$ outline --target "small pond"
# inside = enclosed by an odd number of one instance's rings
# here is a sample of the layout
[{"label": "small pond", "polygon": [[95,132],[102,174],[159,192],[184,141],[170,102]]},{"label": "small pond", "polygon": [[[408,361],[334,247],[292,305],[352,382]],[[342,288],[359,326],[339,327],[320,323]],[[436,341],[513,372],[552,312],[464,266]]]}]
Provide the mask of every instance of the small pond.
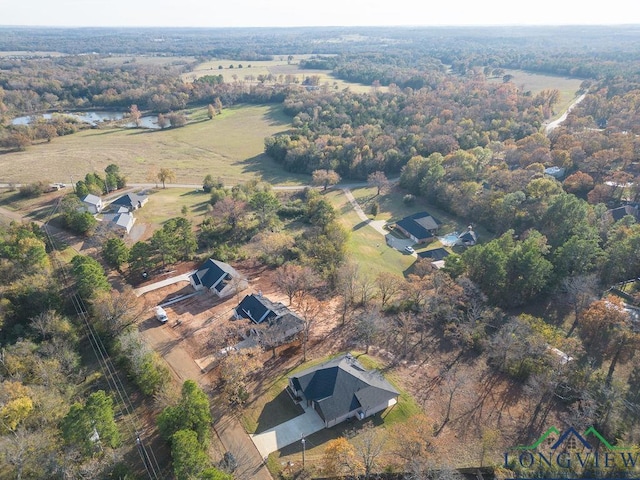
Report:
[{"label": "small pond", "polygon": [[[29,125],[36,119],[41,118],[48,120],[52,119],[55,115],[62,115],[71,117],[81,122],[95,126],[102,122],[122,121],[126,117],[125,113],[109,111],[91,111],[89,112],[66,112],[58,114],[47,113],[43,114],[17,117],[12,120],[12,125]],[[155,129],[159,128],[157,124],[157,115],[148,115],[140,118],[140,127],[144,128]],[[133,122],[123,125],[128,128],[133,128],[137,125]]]}]

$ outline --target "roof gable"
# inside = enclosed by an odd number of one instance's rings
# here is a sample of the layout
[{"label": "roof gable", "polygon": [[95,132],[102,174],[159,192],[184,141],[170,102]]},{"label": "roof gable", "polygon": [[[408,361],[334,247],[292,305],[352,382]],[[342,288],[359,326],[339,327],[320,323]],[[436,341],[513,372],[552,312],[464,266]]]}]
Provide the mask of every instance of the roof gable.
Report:
[{"label": "roof gable", "polygon": [[451,254],[444,248],[437,248],[429,250],[420,252],[417,255],[422,258],[429,258],[435,261],[442,260]]},{"label": "roof gable", "polygon": [[93,205],[98,205],[102,202],[101,198],[95,195],[92,194],[88,194],[81,200],[85,203]]},{"label": "roof gable", "polygon": [[236,312],[242,317],[250,319],[256,323],[260,323],[268,318],[277,316],[273,309],[273,304],[271,301],[260,295],[251,294],[244,297],[244,298],[236,308]]},{"label": "roof gable", "polygon": [[637,219],[638,217],[638,208],[630,205],[626,205],[609,210],[609,212],[615,223],[628,215],[630,215]]},{"label": "roof gable", "polygon": [[427,211],[423,211],[405,217],[395,224],[414,237],[420,239],[433,237],[431,230],[436,230],[439,228],[440,224],[439,220],[432,216]]},{"label": "roof gable", "polygon": [[118,198],[111,203],[112,205],[129,207],[131,208],[138,207],[139,204],[144,204],[147,200],[149,196],[136,194],[135,193],[131,193],[122,196]]},{"label": "roof gable", "polygon": [[418,239],[429,238],[433,236],[427,229],[417,223],[412,219],[405,218],[397,222],[396,225],[409,234]]},{"label": "roof gable", "polygon": [[220,279],[225,277],[229,273],[220,265],[224,262],[219,262],[209,259],[193,274],[197,276],[201,284],[208,288],[212,288]]},{"label": "roof gable", "polygon": [[379,406],[398,396],[398,392],[382,375],[375,371],[368,371],[354,358],[348,354],[307,370],[291,377],[295,385],[300,387],[306,398],[316,401],[325,420],[334,419],[360,408],[366,409]]}]

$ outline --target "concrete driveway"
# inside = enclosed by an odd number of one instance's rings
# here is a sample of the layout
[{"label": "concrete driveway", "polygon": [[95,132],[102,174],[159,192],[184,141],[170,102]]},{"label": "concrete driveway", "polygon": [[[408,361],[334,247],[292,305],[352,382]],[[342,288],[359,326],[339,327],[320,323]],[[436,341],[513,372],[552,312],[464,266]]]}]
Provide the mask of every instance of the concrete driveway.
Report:
[{"label": "concrete driveway", "polygon": [[140,296],[147,292],[155,290],[173,284],[183,281],[189,282],[190,276],[197,270],[194,270],[183,274],[173,277],[168,278],[164,280],[158,282],[134,289],[135,296]]},{"label": "concrete driveway", "polygon": [[[390,233],[385,236],[385,238],[387,245],[405,254],[410,255],[404,249],[408,246],[413,246],[414,244],[413,240],[407,239],[408,238],[401,239],[394,236],[394,235]],[[412,254],[415,257],[417,257],[417,253]]]},{"label": "concrete driveway", "polygon": [[302,437],[310,435],[325,428],[324,422],[313,408],[300,404],[304,409],[305,413],[274,427],[259,434],[249,436],[264,459],[271,453],[296,442],[300,442]]}]

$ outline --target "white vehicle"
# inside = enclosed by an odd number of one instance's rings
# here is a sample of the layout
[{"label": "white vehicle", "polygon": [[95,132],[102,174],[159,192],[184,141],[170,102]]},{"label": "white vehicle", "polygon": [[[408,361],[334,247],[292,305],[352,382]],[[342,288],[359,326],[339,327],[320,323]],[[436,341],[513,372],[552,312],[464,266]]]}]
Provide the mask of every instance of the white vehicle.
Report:
[{"label": "white vehicle", "polygon": [[164,324],[168,321],[168,317],[166,312],[161,306],[157,306],[155,309],[155,316],[158,321]]},{"label": "white vehicle", "polygon": [[415,252],[414,248],[410,246],[406,246],[404,249],[407,253],[411,254],[415,253]]}]

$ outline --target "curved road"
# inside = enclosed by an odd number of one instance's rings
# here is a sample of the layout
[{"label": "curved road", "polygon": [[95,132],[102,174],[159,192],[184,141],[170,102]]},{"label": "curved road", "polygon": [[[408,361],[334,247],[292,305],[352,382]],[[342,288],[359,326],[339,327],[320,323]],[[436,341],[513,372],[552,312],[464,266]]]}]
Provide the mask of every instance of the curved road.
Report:
[{"label": "curved road", "polygon": [[545,128],[545,134],[549,135],[548,134],[556,128],[563,122],[565,121],[568,115],[573,108],[582,101],[583,101],[587,94],[588,93],[584,93],[575,100],[559,118],[548,124]]}]

